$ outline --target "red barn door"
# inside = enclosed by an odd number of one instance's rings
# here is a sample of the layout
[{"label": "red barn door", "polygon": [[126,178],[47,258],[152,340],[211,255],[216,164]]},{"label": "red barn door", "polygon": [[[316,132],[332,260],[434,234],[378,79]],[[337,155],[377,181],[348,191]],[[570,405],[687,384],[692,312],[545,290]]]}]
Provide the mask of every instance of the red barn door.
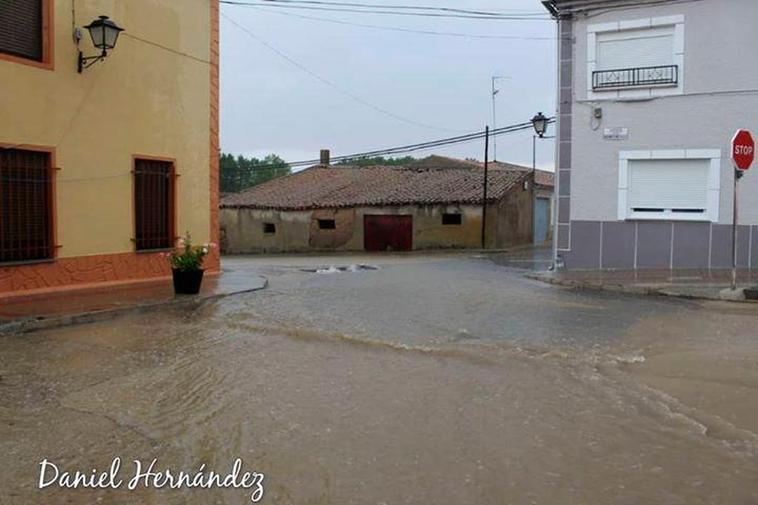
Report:
[{"label": "red barn door", "polygon": [[408,251],[412,250],[413,223],[412,216],[408,215],[366,215],[364,218],[364,247],[366,251]]}]

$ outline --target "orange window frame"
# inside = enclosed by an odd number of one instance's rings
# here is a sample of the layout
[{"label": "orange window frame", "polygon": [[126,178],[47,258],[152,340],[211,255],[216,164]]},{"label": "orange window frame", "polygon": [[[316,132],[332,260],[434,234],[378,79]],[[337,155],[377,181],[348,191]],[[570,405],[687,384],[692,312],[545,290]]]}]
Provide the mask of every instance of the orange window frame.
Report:
[{"label": "orange window frame", "polygon": [[55,26],[54,19],[54,6],[55,0],[42,0],[43,3],[42,8],[43,17],[42,24],[42,61],[38,61],[0,52],[0,61],[7,61],[26,65],[47,70],[54,70],[54,48]]}]

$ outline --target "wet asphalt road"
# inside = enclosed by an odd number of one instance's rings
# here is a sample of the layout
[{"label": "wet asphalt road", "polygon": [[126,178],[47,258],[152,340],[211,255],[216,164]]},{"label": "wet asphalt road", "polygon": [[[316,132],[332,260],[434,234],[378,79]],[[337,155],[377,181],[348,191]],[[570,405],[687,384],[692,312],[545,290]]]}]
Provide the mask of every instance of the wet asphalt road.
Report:
[{"label": "wet asphalt road", "polygon": [[[487,259],[463,253],[418,255],[226,258],[222,267],[231,275],[266,275],[270,283],[268,289],[204,304],[190,312],[177,307],[138,313],[106,321],[1,338],[0,347],[0,504],[249,504],[249,493],[238,490],[150,490],[35,489],[40,461],[46,457],[68,471],[107,468],[113,458],[159,460],[159,467],[190,471],[202,464],[222,472],[239,456],[248,468],[266,473],[265,504],[427,504],[431,503],[526,504],[718,504],[753,505],[758,502],[758,313],[755,306],[640,297],[558,288],[527,279],[512,267],[528,264],[524,257]],[[364,263],[377,269],[354,268]]]},{"label": "wet asphalt road", "polygon": [[[510,341],[520,345],[578,347],[606,347],[619,343],[633,325],[641,320],[677,314],[684,316],[700,307],[699,303],[673,299],[627,296],[604,292],[561,288],[525,278],[520,268],[546,265],[544,258],[530,259],[518,254],[510,257],[498,256],[498,264],[483,256],[462,254],[440,256],[369,256],[261,258],[228,258],[224,266],[241,274],[257,272],[269,277],[269,289],[245,309],[251,318],[272,323],[310,327],[411,344],[440,343],[477,339]],[[378,270],[360,270],[356,272],[312,273],[315,268],[346,267],[359,264],[374,265]]]}]

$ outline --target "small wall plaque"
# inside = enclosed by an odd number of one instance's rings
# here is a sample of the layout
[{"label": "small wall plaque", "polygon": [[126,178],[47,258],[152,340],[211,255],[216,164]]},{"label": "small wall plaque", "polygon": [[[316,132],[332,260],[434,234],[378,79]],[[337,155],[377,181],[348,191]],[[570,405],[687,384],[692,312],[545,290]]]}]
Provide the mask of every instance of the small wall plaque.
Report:
[{"label": "small wall plaque", "polygon": [[629,129],[625,127],[611,127],[609,128],[604,128],[603,137],[606,140],[629,140]]}]

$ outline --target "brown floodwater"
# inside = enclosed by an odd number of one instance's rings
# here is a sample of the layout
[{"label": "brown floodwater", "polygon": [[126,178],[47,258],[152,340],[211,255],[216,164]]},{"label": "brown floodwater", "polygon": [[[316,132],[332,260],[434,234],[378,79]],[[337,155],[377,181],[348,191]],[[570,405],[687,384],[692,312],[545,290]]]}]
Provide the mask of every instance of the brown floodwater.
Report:
[{"label": "brown floodwater", "polygon": [[264,473],[264,504],[430,504],[437,503],[518,504],[758,504],[758,312],[751,306],[681,302],[580,292],[543,286],[481,260],[435,258],[384,261],[379,270],[322,275],[296,268],[324,259],[295,260],[305,265],[249,263],[249,268],[270,276],[270,289],[205,305],[191,311],[163,309],[95,323],[0,338],[0,503],[5,504],[235,504],[250,503],[250,491],[239,489],[37,489],[41,460],[53,461],[63,471],[107,469],[114,457],[123,459],[127,479],[134,459],[174,470],[195,471],[201,464],[224,473],[240,457],[246,469]]}]

